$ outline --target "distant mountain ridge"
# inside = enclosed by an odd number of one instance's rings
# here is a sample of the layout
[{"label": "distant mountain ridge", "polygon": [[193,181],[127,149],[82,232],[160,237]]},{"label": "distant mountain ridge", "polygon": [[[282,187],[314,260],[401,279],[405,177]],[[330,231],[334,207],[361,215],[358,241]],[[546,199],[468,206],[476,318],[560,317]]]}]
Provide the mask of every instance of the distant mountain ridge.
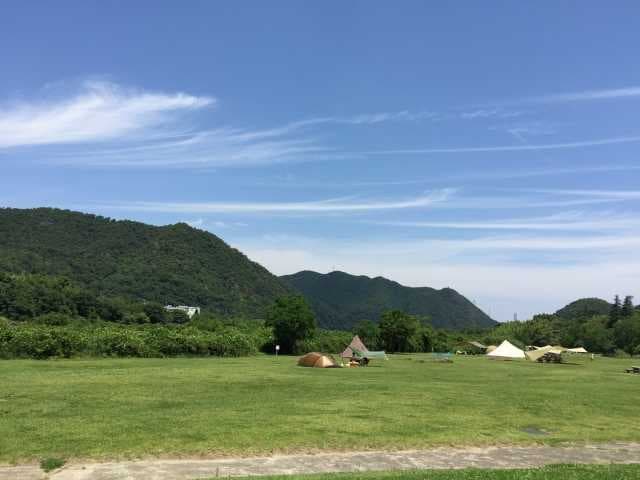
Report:
[{"label": "distant mountain ridge", "polygon": [[381,277],[371,278],[336,271],[326,275],[307,271],[278,278],[211,233],[195,229],[183,223],[164,226],[154,226],[127,220],[118,221],[101,216],[51,208],[22,209],[0,208],[0,271],[64,276],[76,283],[104,296],[122,296],[137,300],[199,306],[219,314],[262,317],[266,309],[277,297],[297,292],[305,296],[313,307],[321,327],[349,330],[358,321],[364,319],[377,320],[384,310],[399,309],[415,315],[429,315],[434,326],[456,329],[492,326],[496,323],[463,296],[451,289],[411,288]]},{"label": "distant mountain ridge", "polygon": [[408,287],[382,277],[371,278],[364,276],[356,276],[337,271],[326,274],[309,271],[303,271],[281,277],[286,283],[306,297],[314,309],[320,325],[326,328],[350,329],[359,321],[365,319],[377,321],[384,310],[399,309],[411,314],[422,316],[428,315],[433,326],[443,328],[458,329],[493,326],[498,324],[471,302],[453,289],[447,288],[439,290],[427,287]]},{"label": "distant mountain ridge", "polygon": [[132,221],[119,221],[99,216],[51,208],[23,209],[0,208],[0,270],[16,273],[37,273],[64,276],[103,295],[124,296],[140,300],[199,306],[226,315],[244,315],[261,317],[266,307],[279,296],[290,293],[290,289],[277,277],[211,233],[195,229],[183,223],[159,227]]}]

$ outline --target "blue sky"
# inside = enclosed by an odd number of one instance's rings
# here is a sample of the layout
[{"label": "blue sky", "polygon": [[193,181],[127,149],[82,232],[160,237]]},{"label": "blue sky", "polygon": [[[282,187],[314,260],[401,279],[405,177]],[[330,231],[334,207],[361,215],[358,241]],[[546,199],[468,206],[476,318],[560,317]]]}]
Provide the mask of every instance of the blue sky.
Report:
[{"label": "blue sky", "polygon": [[279,275],[305,269],[385,276],[410,286],[455,287],[499,321],[554,310],[577,297],[640,294],[640,187],[640,64],[637,57],[639,5],[635,2],[547,2],[527,5],[514,2],[486,2],[453,6],[414,2],[134,2],[15,2],[5,2],[0,20],[0,205],[15,207],[54,206],[161,224],[183,221],[214,233]]}]

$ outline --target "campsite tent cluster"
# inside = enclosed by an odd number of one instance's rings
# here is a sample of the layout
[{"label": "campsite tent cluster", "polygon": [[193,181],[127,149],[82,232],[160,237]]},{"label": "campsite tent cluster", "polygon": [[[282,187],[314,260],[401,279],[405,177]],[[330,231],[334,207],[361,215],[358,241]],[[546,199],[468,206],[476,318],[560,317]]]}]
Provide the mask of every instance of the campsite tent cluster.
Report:
[{"label": "campsite tent cluster", "polygon": [[[356,334],[351,342],[340,355],[343,360],[347,360],[349,364],[368,364],[369,360],[374,359],[387,359],[385,351],[370,351]],[[307,367],[324,368],[334,368],[340,366],[329,356],[316,352],[311,352],[299,358],[298,365]]]},{"label": "campsite tent cluster", "polygon": [[559,346],[532,347],[532,349],[526,352],[510,343],[508,340],[504,340],[499,346],[492,348],[487,346],[487,356],[491,358],[514,359],[527,359],[531,361],[541,361],[550,359],[559,361],[560,355],[566,352],[571,353],[589,353],[583,347],[571,348],[566,348]]},{"label": "campsite tent cluster", "polygon": [[[539,362],[546,361],[560,361],[562,353],[589,353],[583,347],[569,348],[558,346],[531,347],[531,350],[525,352],[505,339],[499,346],[485,346],[477,342],[471,342],[474,347],[485,349],[487,357],[494,359],[526,359]],[[347,361],[347,365],[366,365],[372,359],[387,359],[386,353],[382,351],[369,351],[360,338],[356,334],[351,342],[340,355],[341,359]],[[324,368],[336,368],[341,366],[330,356],[316,352],[311,352],[299,358],[298,365],[307,367]]]}]

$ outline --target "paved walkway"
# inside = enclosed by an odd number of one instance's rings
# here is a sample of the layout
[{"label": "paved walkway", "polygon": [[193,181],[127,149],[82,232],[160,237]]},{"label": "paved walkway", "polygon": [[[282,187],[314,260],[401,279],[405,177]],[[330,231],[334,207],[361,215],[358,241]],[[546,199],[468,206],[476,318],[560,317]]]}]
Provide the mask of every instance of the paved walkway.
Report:
[{"label": "paved walkway", "polygon": [[388,452],[327,453],[312,455],[287,455],[268,457],[218,459],[145,460],[107,463],[71,463],[47,476],[36,466],[0,467],[0,480],[189,480],[216,477],[321,473],[383,470],[444,469],[473,467],[482,468],[525,468],[560,463],[594,464],[599,463],[640,463],[640,443],[610,443],[595,445],[554,447],[546,446],[467,448],[438,448],[427,450]]}]

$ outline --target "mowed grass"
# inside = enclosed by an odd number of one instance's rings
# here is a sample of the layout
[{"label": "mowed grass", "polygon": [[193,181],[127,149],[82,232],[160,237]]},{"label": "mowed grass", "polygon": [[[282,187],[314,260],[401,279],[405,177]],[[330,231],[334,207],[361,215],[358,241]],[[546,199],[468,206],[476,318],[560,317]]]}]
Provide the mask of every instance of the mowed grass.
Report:
[{"label": "mowed grass", "polygon": [[640,479],[640,465],[601,465],[597,466],[573,465],[556,465],[533,469],[505,470],[484,470],[476,469],[454,470],[427,470],[400,472],[326,474],[320,475],[305,475],[254,477],[263,480],[635,480]]},{"label": "mowed grass", "polygon": [[598,359],[573,365],[544,365],[521,361],[492,361],[483,357],[456,357],[453,364],[433,363],[427,355],[398,355],[385,362],[377,362],[366,368],[342,369],[317,369],[297,367],[295,358],[263,356],[247,358],[108,359],[35,361],[21,360],[0,361],[0,461],[11,462],[49,457],[71,459],[81,457],[106,458],[196,455],[219,456],[245,455],[324,450],[401,449],[445,445],[474,445],[527,443],[640,441],[639,401],[640,377],[623,373],[631,360]]}]

